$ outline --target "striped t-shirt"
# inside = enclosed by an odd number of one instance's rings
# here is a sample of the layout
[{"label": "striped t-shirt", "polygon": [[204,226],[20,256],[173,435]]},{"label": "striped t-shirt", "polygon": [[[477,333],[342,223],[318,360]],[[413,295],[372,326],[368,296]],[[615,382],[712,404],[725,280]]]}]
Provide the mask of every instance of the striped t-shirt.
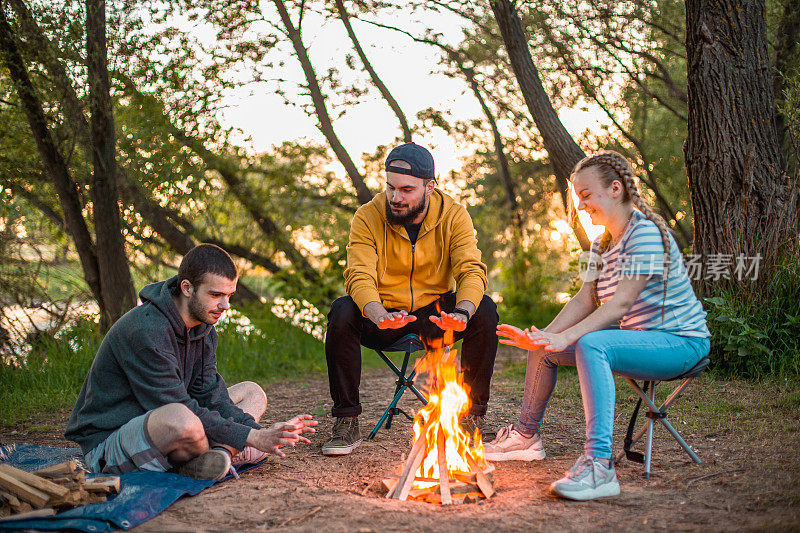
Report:
[{"label": "striped t-shirt", "polygon": [[[632,307],[619,323],[621,329],[662,331],[684,336],[701,337],[711,337],[706,324],[706,315],[690,284],[683,258],[673,237],[669,235],[671,245],[669,278],[665,300],[663,282],[664,264],[663,245],[660,233],[655,223],[649,220],[639,210],[634,210],[630,224],[619,242],[602,254],[602,266],[597,286],[598,297],[603,304],[612,297],[622,276],[649,275],[647,283]],[[600,238],[592,244],[592,256],[597,258]],[[595,262],[590,260],[588,276],[597,272]],[[664,303],[664,312],[662,321],[662,303]]]}]

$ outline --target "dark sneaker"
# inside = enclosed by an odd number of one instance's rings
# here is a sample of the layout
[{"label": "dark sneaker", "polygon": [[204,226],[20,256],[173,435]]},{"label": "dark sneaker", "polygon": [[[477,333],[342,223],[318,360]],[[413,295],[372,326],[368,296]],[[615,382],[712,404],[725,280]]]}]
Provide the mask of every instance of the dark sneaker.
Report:
[{"label": "dark sneaker", "polygon": [[616,496],[621,492],[613,464],[609,465],[595,458],[583,454],[565,475],[564,477],[552,483],[550,487],[550,493],[569,499],[583,501],[601,497]]},{"label": "dark sneaker", "polygon": [[219,480],[225,477],[229,473],[231,466],[231,457],[228,452],[220,449],[210,449],[204,453],[179,466],[176,470],[178,474],[198,480]]},{"label": "dark sneaker", "polygon": [[487,425],[483,416],[469,414],[459,418],[459,424],[462,430],[473,438],[475,437],[477,431],[482,442],[487,442],[492,440],[496,437],[496,432],[492,431]]},{"label": "dark sneaker", "polygon": [[360,445],[362,441],[358,425],[358,417],[342,417],[336,419],[332,432],[332,437],[323,445],[322,450],[323,455],[334,456],[349,454]]}]

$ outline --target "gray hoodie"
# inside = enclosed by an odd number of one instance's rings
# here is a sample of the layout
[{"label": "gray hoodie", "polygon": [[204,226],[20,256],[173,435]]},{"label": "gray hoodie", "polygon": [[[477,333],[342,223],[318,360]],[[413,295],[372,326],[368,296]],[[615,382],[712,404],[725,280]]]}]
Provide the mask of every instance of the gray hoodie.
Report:
[{"label": "gray hoodie", "polygon": [[224,381],[217,371],[215,353],[218,337],[215,327],[203,323],[188,330],[172,298],[177,288],[177,275],[169,280],[145,286],[139,294],[142,304],[129,311],[110,328],[99,348],[72,412],[65,433],[67,439],[77,442],[85,453],[91,451],[114,431],[135,417],[169,403],[180,403],[189,408],[201,421],[210,440],[243,449],[249,430],[261,428],[255,420],[232,403]]}]

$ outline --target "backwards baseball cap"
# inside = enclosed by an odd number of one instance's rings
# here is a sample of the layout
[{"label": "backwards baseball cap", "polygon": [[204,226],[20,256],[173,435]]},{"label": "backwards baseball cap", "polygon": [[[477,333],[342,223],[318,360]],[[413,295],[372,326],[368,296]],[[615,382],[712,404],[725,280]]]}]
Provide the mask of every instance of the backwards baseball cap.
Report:
[{"label": "backwards baseball cap", "polygon": [[[430,152],[425,148],[412,142],[395,147],[386,158],[385,167],[386,172],[393,172],[412,176],[424,179],[435,179],[434,165],[434,161]],[[406,161],[411,168],[406,168],[390,164],[398,160]]]}]

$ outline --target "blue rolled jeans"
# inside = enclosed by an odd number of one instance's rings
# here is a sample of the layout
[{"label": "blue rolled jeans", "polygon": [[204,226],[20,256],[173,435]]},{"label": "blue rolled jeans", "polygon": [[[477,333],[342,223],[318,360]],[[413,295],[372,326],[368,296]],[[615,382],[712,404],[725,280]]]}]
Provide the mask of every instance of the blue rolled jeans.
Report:
[{"label": "blue rolled jeans", "polygon": [[549,400],[555,387],[558,365],[577,366],[586,422],[586,435],[585,454],[599,458],[611,458],[615,400],[615,387],[613,373],[636,379],[653,380],[665,380],[675,378],[695,366],[710,351],[710,340],[706,338],[681,336],[676,334],[654,331],[607,329],[586,334],[575,344],[560,352],[549,352],[543,349],[529,351],[523,402],[517,428],[527,434],[538,433]]}]

